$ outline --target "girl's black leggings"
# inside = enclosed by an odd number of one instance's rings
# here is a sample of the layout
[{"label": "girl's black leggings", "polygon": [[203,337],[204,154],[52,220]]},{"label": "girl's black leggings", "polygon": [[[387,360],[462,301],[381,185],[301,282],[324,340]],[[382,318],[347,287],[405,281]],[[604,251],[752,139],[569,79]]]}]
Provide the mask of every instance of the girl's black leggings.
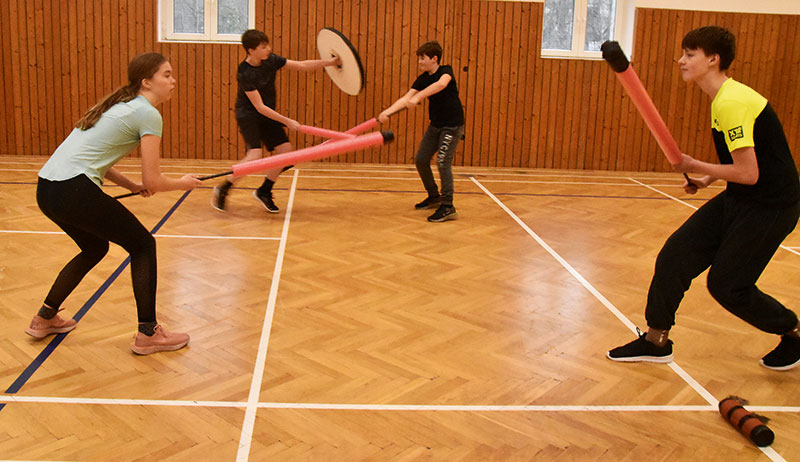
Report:
[{"label": "girl's black leggings", "polygon": [[157,283],[157,267],[155,239],[136,217],[117,200],[107,195],[84,174],[68,180],[54,181],[39,178],[37,189],[37,203],[42,212],[72,238],[81,250],[59,273],[45,300],[46,305],[57,309],[91,269],[108,253],[109,241],[119,245],[130,254],[132,281],[139,322],[156,322],[155,299]]}]

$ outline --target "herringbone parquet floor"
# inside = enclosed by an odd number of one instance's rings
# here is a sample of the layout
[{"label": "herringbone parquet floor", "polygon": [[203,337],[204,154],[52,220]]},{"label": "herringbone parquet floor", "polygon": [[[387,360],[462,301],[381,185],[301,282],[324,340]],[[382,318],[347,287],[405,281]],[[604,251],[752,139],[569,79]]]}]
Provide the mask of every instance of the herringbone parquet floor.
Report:
[{"label": "herringbone parquet floor", "polygon": [[[74,244],[40,213],[35,202],[35,178],[44,158],[0,158],[0,373],[0,459],[93,461],[362,460],[721,461],[800,460],[800,369],[778,374],[758,366],[758,359],[776,345],[776,337],[758,332],[726,312],[708,295],[702,275],[686,295],[674,333],[676,361],[670,365],[613,363],[605,358],[606,350],[634,338],[633,327],[644,326],[643,306],[657,252],[670,233],[721,186],[690,197],[680,191],[680,177],[672,174],[456,169],[458,220],[432,225],[412,206],[425,195],[411,166],[306,164],[284,174],[276,185],[280,214],[269,214],[250,196],[260,178],[247,178],[233,191],[226,214],[210,207],[212,180],[190,193],[173,192],[123,201],[157,237],[159,264],[159,321],[193,336],[189,348],[140,358],[128,349],[136,321],[125,251],[115,246],[65,303],[65,314],[81,318],[76,331],[37,342],[23,333],[59,269],[77,252]],[[800,307],[800,233],[790,235],[763,275],[758,286],[797,311]],[[730,394],[748,398],[752,409],[771,418],[776,442],[762,452],[719,416],[715,403]],[[166,172],[207,174],[229,169],[227,163],[163,161]],[[121,170],[136,175],[136,159],[122,162]],[[108,186],[111,196],[125,191]]]}]

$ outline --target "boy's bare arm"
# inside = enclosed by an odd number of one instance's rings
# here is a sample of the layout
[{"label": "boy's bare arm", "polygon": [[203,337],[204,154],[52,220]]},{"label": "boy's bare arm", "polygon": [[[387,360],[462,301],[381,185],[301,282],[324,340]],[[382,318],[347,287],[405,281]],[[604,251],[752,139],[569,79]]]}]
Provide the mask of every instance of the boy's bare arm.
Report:
[{"label": "boy's bare arm", "polygon": [[681,163],[673,166],[673,170],[684,173],[703,173],[714,179],[720,179],[746,185],[753,185],[758,181],[759,175],[759,170],[754,147],[745,147],[734,150],[731,154],[733,160],[733,164],[716,164],[704,162],[695,159],[683,153],[683,158]]},{"label": "boy's bare arm", "polygon": [[337,66],[341,64],[341,60],[337,55],[329,59],[307,60],[300,61],[290,60],[287,59],[285,66],[286,69],[298,71],[311,71],[323,68],[329,66]]},{"label": "boy's bare arm", "polygon": [[244,92],[256,110],[264,116],[276,121],[282,123],[292,130],[298,130],[300,125],[298,122],[281,114],[265,105],[258,90]]},{"label": "boy's bare arm", "polygon": [[379,114],[377,118],[381,123],[386,123],[391,115],[403,109],[408,107],[408,103],[410,99],[420,92],[414,89],[410,89],[406,94],[399,98],[391,105]]}]

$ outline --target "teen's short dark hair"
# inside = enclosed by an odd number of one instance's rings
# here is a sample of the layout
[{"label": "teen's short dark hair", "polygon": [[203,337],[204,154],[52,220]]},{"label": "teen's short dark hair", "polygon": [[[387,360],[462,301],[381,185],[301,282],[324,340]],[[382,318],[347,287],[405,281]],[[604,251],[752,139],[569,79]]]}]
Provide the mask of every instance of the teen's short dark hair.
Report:
[{"label": "teen's short dark hair", "polygon": [[701,49],[707,55],[719,54],[720,58],[720,63],[719,67],[721,71],[728,69],[735,57],[736,47],[734,35],[726,29],[718,26],[705,26],[693,30],[687,33],[682,41],[681,48],[688,50],[694,50]]},{"label": "teen's short dark hair", "polygon": [[442,56],[442,48],[440,44],[436,41],[429,41],[420,46],[416,51],[416,56],[420,57],[424,55],[430,58],[437,57],[439,62],[441,62]]},{"label": "teen's short dark hair", "polygon": [[254,29],[250,29],[245,31],[242,35],[241,40],[243,46],[246,51],[248,50],[255,49],[263,43],[269,43],[269,40],[266,34],[262,31]]}]

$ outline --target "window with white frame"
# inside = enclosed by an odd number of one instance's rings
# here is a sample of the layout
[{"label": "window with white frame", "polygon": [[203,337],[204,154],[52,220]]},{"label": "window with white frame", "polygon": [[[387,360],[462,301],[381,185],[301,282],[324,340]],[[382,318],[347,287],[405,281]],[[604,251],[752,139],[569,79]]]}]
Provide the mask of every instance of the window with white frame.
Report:
[{"label": "window with white frame", "polygon": [[160,23],[159,38],[166,41],[186,41],[239,42],[244,31],[254,27],[255,0],[159,0]]},{"label": "window with white frame", "polygon": [[615,40],[620,41],[624,51],[630,40],[628,36],[632,23],[629,28],[627,22],[632,22],[632,15],[623,8],[628,2],[624,0],[545,0],[542,39],[542,57],[559,57],[601,59],[600,47],[605,40]]}]

